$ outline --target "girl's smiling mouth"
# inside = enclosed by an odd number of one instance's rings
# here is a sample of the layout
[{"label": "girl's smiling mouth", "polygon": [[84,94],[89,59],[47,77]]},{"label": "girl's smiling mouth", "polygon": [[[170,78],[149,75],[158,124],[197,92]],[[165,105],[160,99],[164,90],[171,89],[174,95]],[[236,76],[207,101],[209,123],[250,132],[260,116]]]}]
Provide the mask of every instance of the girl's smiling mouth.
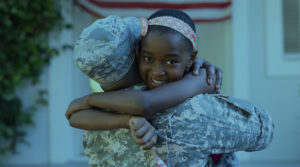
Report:
[{"label": "girl's smiling mouth", "polygon": [[151,87],[158,87],[162,85],[168,83],[166,81],[156,80],[152,78],[151,77],[150,82]]}]

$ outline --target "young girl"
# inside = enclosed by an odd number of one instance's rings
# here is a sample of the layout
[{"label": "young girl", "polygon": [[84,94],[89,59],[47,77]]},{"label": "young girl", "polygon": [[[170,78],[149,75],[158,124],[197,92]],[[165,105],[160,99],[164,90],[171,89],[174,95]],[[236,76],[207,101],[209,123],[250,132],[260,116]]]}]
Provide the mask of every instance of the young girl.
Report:
[{"label": "young girl", "polygon": [[[252,105],[248,105],[253,108],[242,108],[242,102],[236,101],[239,104],[233,104],[231,99],[225,96],[213,96],[201,95],[193,98],[174,108],[161,113],[157,113],[150,118],[159,132],[158,133],[162,140],[158,146],[158,152],[164,160],[168,160],[168,166],[198,166],[211,165],[208,154],[215,153],[230,152],[240,150],[246,150],[250,151],[262,149],[268,145],[272,137],[272,123],[266,113]],[[175,28],[170,29],[170,25],[183,24],[185,28],[189,29],[193,33],[181,20],[188,21],[181,17],[182,13],[171,11],[158,12],[146,23],[150,24],[148,32],[144,31],[144,36],[141,42],[138,52],[140,65],[139,69],[141,76],[150,88],[157,88],[153,90],[163,90],[178,84],[178,80],[182,78],[185,72],[191,65],[192,59],[196,56],[195,45],[193,38],[193,34],[189,35],[181,32]],[[69,112],[81,110],[71,116],[71,120],[77,114],[88,111],[82,111],[92,107],[105,108],[131,114],[148,114],[164,108],[170,104],[161,103],[163,105],[153,109],[143,109],[146,105],[138,106],[141,102],[139,93],[132,91],[130,92],[114,92],[98,94],[93,94],[84,98],[77,100],[70,105]],[[101,135],[96,136],[101,139],[102,146],[93,151],[89,151],[91,156],[97,156],[91,152],[100,154],[99,149],[101,150],[102,156],[91,159],[98,159],[98,162],[107,166],[124,166],[123,162],[129,166],[139,163],[135,166],[150,166],[149,157],[146,152],[141,152],[128,145],[129,141],[125,133],[118,131],[113,136],[105,132]],[[134,131],[137,135],[145,137],[147,130],[136,127],[137,131]],[[126,124],[122,124],[114,124],[106,126],[109,128],[128,127]],[[122,115],[117,122],[128,121],[128,117]],[[86,146],[96,142],[94,139],[86,139]],[[137,154],[134,159],[125,152],[129,148],[128,152]],[[110,145],[109,148],[104,146],[106,144],[111,144],[109,140],[113,140],[114,146],[118,146],[117,148]],[[163,99],[171,92],[167,92],[166,95],[161,97],[162,102],[170,100]],[[181,100],[176,100],[176,96],[170,96],[178,104]],[[113,115],[108,114],[105,116],[115,119]],[[186,92],[189,92],[191,87],[187,86]],[[126,162],[124,160],[124,156],[130,160]],[[165,17],[161,18],[161,16],[173,16],[171,17]],[[175,91],[185,92],[178,89]],[[206,103],[201,103],[204,99]]]}]

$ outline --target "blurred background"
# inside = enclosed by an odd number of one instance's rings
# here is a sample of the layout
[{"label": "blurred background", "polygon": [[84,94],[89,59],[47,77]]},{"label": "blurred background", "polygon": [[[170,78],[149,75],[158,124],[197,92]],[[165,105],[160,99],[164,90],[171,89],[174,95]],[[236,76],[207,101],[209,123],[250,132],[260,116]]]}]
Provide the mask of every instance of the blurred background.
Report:
[{"label": "blurred background", "polygon": [[[0,166],[7,167],[31,166],[40,167],[74,167],[78,166],[87,167],[88,159],[84,156],[81,135],[81,131],[70,127],[64,115],[69,103],[75,98],[85,95],[91,92],[88,78],[76,67],[72,59],[73,51],[72,47],[83,29],[99,18],[110,15],[147,17],[156,10],[163,8],[173,8],[183,10],[189,14],[195,21],[197,30],[199,56],[208,60],[224,70],[222,93],[249,100],[265,108],[273,118],[275,125],[275,136],[269,147],[262,151],[249,153],[245,152],[237,152],[242,167],[254,166],[259,167],[275,166],[285,167],[289,166],[293,167],[300,166],[300,36],[300,4],[299,0],[167,0],[162,2],[157,0],[67,0],[61,1],[49,0],[45,1],[44,6],[39,6],[38,1],[16,1],[0,1],[0,35],[1,39],[0,48],[1,67],[0,81],[5,85],[1,87],[0,157]],[[36,50],[30,45],[24,45],[33,42],[40,44]],[[15,34],[20,28],[23,33]],[[35,38],[34,33],[42,36]],[[44,28],[46,32],[38,32]],[[11,84],[17,85],[10,89]]]}]

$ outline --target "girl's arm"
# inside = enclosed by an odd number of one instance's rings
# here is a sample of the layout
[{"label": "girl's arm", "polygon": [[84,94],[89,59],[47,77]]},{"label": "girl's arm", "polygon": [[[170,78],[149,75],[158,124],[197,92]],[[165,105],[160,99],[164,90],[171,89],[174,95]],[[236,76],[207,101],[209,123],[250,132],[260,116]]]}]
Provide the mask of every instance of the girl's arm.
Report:
[{"label": "girl's arm", "polygon": [[170,83],[154,89],[147,91],[116,91],[101,93],[94,93],[75,100],[71,103],[66,114],[67,118],[73,113],[80,110],[87,109],[92,107],[103,108],[113,110],[121,113],[125,113],[135,115],[147,116],[157,112],[160,112],[168,108],[174,107],[182,102],[187,99],[201,93],[213,93],[215,90],[214,84],[208,85],[206,81],[206,71],[201,68],[199,76],[194,76],[191,74],[186,74],[184,78],[178,81]]},{"label": "girl's arm", "polygon": [[119,114],[106,112],[102,111],[99,109],[87,109],[85,110],[81,110],[77,112],[72,114],[69,119],[69,124],[73,127],[86,130],[105,130],[121,128],[125,128],[129,129],[129,123],[131,116],[126,114]]},{"label": "girl's arm", "polygon": [[112,129],[123,128],[130,129],[134,141],[144,149],[149,149],[153,147],[156,143],[157,139],[157,135],[155,133],[155,129],[145,118],[132,116],[131,115],[111,113],[105,112],[98,109],[89,109],[87,110],[82,110],[75,113],[71,115],[69,119],[69,123],[72,127],[87,130],[108,130]]}]

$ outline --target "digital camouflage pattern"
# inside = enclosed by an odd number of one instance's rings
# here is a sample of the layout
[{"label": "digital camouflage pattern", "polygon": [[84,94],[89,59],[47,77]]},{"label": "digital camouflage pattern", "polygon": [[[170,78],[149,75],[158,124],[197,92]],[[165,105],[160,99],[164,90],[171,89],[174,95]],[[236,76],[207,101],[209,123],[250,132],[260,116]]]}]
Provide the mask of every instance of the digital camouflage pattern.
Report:
[{"label": "digital camouflage pattern", "polygon": [[116,82],[123,78],[130,68],[134,60],[135,56],[135,43],[137,38],[140,34],[140,25],[138,17],[131,17],[121,18],[118,16],[109,16],[105,18],[97,20],[92,24],[83,30],[78,40],[76,41],[74,49],[74,59],[79,69],[91,78],[99,83],[103,86],[107,86]]},{"label": "digital camouflage pattern", "polygon": [[[221,158],[221,163],[236,163],[227,160],[236,160],[232,152],[243,150],[246,151],[256,151],[261,150],[268,146],[272,139],[274,126],[270,116],[261,108],[246,101],[222,95],[215,95],[201,94],[187,100],[181,104],[175,107],[154,115],[148,119],[156,129],[159,137],[156,152],[169,167],[209,167],[214,165],[209,155],[213,153],[229,153]],[[83,135],[85,153],[90,159],[89,163],[91,167],[136,167],[152,167],[156,166],[156,162],[148,151],[141,150],[139,146],[135,143],[131,136],[130,130],[126,129],[116,129],[118,130],[94,131],[85,131]],[[137,89],[142,86],[134,86],[133,89]]]}]

